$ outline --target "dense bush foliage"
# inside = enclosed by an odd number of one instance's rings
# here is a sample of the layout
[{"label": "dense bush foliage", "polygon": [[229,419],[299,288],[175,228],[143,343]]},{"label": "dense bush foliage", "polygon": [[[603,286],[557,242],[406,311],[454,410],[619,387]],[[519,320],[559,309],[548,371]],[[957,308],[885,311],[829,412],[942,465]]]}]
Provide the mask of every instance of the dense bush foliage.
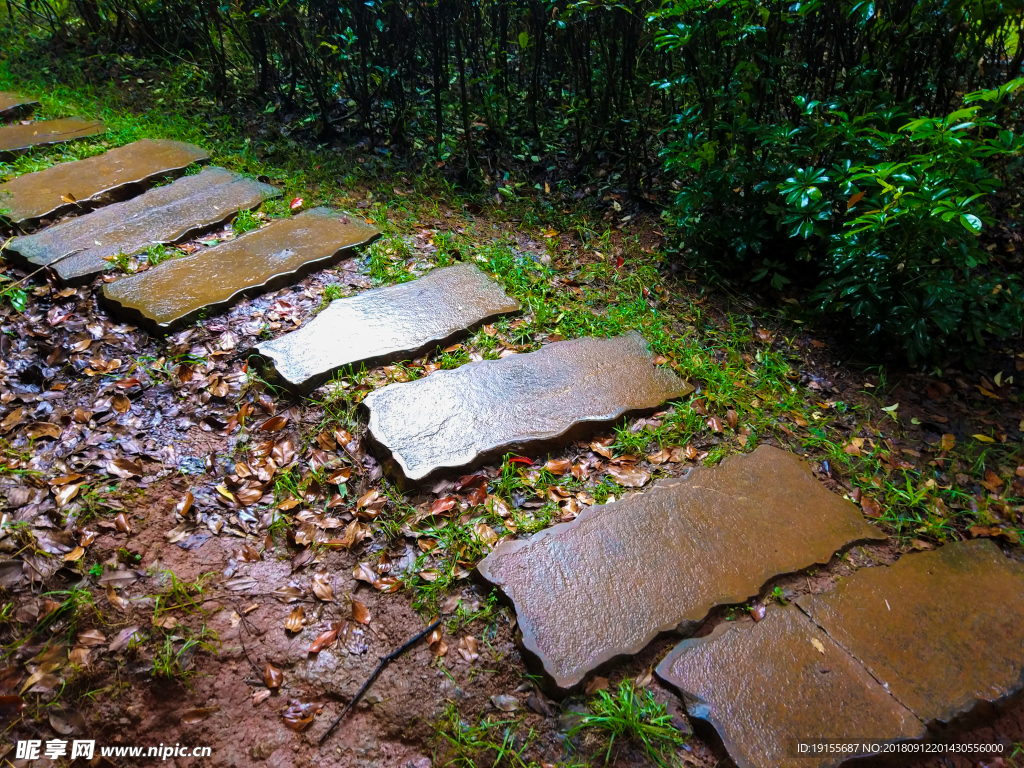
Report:
[{"label": "dense bush foliage", "polygon": [[987,332],[1005,336],[1021,327],[1020,279],[979,245],[977,235],[988,222],[991,193],[1019,174],[1021,141],[1014,128],[1020,113],[1012,107],[1024,52],[1015,48],[1021,21],[1021,4],[951,0],[867,3],[854,0],[782,3],[753,0],[669,0],[652,18],[659,25],[658,46],[676,52],[684,65],[658,84],[686,106],[672,118],[671,136],[663,155],[682,183],[670,215],[684,237],[688,259],[719,270],[738,269],[781,290],[792,281],[807,291],[814,310],[840,318],[877,349],[896,343],[912,362],[972,350]]},{"label": "dense bush foliage", "polygon": [[671,53],[656,51],[645,20],[648,0],[630,0],[625,4],[490,0],[240,0],[73,0],[63,12],[59,0],[5,0],[20,24],[37,24],[46,18],[55,36],[79,40],[98,51],[181,57],[198,64],[217,97],[252,96],[268,109],[307,112],[323,136],[330,130],[367,140],[373,148],[435,149],[441,160],[460,153],[471,164],[481,164],[480,152],[497,150],[525,157],[563,152],[588,165],[598,152],[610,152],[629,177],[656,163],[659,138],[673,96],[650,88],[651,81],[669,74]]},{"label": "dense bush foliage", "polygon": [[752,280],[855,332],[874,351],[897,352],[916,362],[969,352],[989,336],[1019,332],[1023,320],[1017,257],[982,241],[983,230],[1012,216],[1021,171],[1017,100],[1024,50],[1017,42],[1024,26],[1024,0],[662,0],[625,0],[619,3],[524,0],[195,0],[3,0],[0,16],[17,27],[46,28],[52,40],[93,53],[168,57],[177,67],[190,66],[217,99],[249,98],[267,113],[282,110],[316,132],[362,143],[371,150],[417,154],[475,171],[462,178],[492,180],[515,158],[558,181],[572,170],[610,169],[605,182],[647,193],[658,174],[674,183],[676,199],[667,213],[683,259],[707,269]]}]

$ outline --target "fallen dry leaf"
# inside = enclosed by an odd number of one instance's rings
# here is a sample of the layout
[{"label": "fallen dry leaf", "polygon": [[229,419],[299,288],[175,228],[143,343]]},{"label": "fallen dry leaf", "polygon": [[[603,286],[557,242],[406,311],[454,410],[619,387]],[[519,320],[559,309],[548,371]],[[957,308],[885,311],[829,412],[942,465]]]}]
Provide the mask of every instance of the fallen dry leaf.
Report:
[{"label": "fallen dry leaf", "polygon": [[369,624],[371,617],[366,605],[358,600],[352,599],[351,602],[351,607],[353,620],[361,624]]},{"label": "fallen dry leaf", "polygon": [[312,590],[316,597],[325,602],[334,602],[334,597],[329,575],[325,572],[318,572],[313,575],[312,580]]},{"label": "fallen dry leaf", "polygon": [[467,634],[460,639],[457,649],[462,658],[469,663],[472,663],[479,658],[478,645],[476,638]]},{"label": "fallen dry leaf", "polygon": [[313,654],[317,654],[326,648],[330,647],[337,639],[340,627],[335,626],[319,635],[310,646],[308,653]]},{"label": "fallen dry leaf", "polygon": [[304,607],[299,605],[292,610],[286,620],[285,625],[286,630],[290,632],[297,633],[301,631],[305,622],[305,614]]},{"label": "fallen dry leaf", "polygon": [[268,689],[272,690],[278,690],[281,686],[283,682],[283,671],[268,661],[265,665],[263,679]]}]

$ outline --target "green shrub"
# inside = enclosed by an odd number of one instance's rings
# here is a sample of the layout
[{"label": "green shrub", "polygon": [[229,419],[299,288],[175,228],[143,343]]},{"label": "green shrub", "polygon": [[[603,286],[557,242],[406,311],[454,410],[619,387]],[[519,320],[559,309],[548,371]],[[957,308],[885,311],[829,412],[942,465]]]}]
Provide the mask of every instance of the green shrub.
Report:
[{"label": "green shrub", "polygon": [[[659,24],[658,45],[675,53],[681,65],[659,85],[686,106],[674,116],[663,156],[679,190],[669,214],[690,263],[803,294],[810,310],[839,321],[875,352],[899,349],[912,363],[970,351],[988,334],[1004,336],[1021,327],[1020,281],[978,244],[978,233],[990,222],[989,203],[992,192],[1020,172],[1021,139],[1009,128],[1016,116],[1012,98],[1022,85],[1016,42],[1020,22],[1007,3],[932,0],[916,3],[817,2],[777,4],[750,0],[669,0],[653,18]],[[990,88],[957,96],[979,84]]]}]

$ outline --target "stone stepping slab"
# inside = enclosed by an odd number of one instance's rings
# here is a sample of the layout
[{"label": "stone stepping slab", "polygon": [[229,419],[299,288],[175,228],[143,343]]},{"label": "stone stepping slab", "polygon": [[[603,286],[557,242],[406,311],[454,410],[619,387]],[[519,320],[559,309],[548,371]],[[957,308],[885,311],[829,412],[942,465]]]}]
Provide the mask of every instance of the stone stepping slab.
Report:
[{"label": "stone stepping slab", "polygon": [[0,120],[4,121],[11,120],[32,112],[40,104],[36,100],[13,93],[0,91]]},{"label": "stone stepping slab", "polygon": [[9,245],[9,250],[38,266],[49,266],[67,283],[80,284],[111,268],[113,263],[105,259],[121,253],[132,255],[153,244],[178,242],[227,221],[240,210],[254,208],[264,200],[280,195],[275,188],[218,167],[211,167],[195,175],[183,177],[168,185],[152,189],[136,197],[54,225],[36,234],[14,238]]},{"label": "stone stepping slab", "polygon": [[16,124],[0,127],[0,159],[6,159],[35,147],[41,147],[64,143],[105,133],[107,129],[102,122],[73,117],[43,121],[36,121],[26,124]]},{"label": "stone stepping slab", "polygon": [[599,424],[609,423],[630,412],[648,410],[694,390],[670,370],[656,366],[645,339],[635,331],[610,339],[584,338],[550,344],[535,352],[464,365],[457,369],[438,371],[416,381],[386,386],[369,394],[363,402],[370,412],[368,430],[375,443],[390,455],[407,480],[418,481],[440,472],[466,467],[504,453],[575,439],[581,432]]},{"label": "stone stepping slab", "polygon": [[166,261],[147,271],[123,278],[103,286],[104,299],[118,312],[154,330],[169,331],[196,318],[202,311],[227,307],[247,293],[264,291],[287,284],[309,271],[321,268],[345,251],[373,241],[381,234],[377,229],[326,208],[316,208],[286,219],[279,220],[231,241],[190,255]]},{"label": "stone stepping slab", "polygon": [[103,202],[128,186],[146,184],[164,176],[177,175],[191,164],[208,160],[208,153],[199,147],[178,141],[145,139],[86,159],[56,165],[41,171],[27,174],[0,185],[0,209],[10,210],[3,216],[18,224],[56,215],[82,205]]},{"label": "stone stepping slab", "polygon": [[656,669],[659,677],[682,692],[691,715],[714,725],[736,765],[758,768],[781,765],[833,766],[841,760],[837,755],[794,759],[792,739],[823,738],[921,739],[930,727],[971,711],[978,703],[1006,700],[1024,687],[1024,564],[1012,562],[989,540],[949,544],[933,552],[906,555],[892,566],[862,568],[832,592],[800,598],[798,607],[770,608],[761,623],[722,624],[708,637],[681,642]]},{"label": "stone stepping slab", "polygon": [[722,623],[708,636],[682,641],[657,668],[658,677],[682,692],[690,716],[708,722],[716,729],[733,761],[740,768],[776,768],[783,766],[818,768],[837,766],[850,758],[850,754],[797,755],[794,740],[850,738],[892,741],[917,739],[925,736],[925,725],[879,685],[869,673],[792,604],[784,608],[771,606],[760,623]]},{"label": "stone stepping slab", "polygon": [[578,684],[591,671],[618,656],[637,653],[662,632],[673,630],[692,631],[714,606],[740,604],[757,594],[770,578],[827,562],[835,552],[856,541],[886,538],[864,520],[859,508],[823,487],[796,455],[765,445],[750,454],[728,457],[718,468],[696,467],[683,477],[659,482],[648,492],[585,510],[572,522],[553,526],[529,539],[503,542],[477,566],[483,577],[500,588],[514,604],[524,645],[540,662],[557,687],[565,689]]},{"label": "stone stepping slab", "polygon": [[991,540],[979,539],[946,545],[934,551],[906,555],[889,567],[864,568],[839,584],[833,592],[802,598],[799,603],[815,622],[854,657],[901,702],[927,723],[946,723],[971,710],[980,701],[997,701],[1024,689],[1024,563],[1010,561]]},{"label": "stone stepping slab", "polygon": [[519,311],[519,304],[474,265],[462,264],[434,270],[417,280],[364,292],[350,298],[337,299],[305,326],[272,341],[259,344],[255,350],[271,361],[280,381],[293,390],[307,393],[345,366],[359,364],[378,365],[452,343],[456,338],[498,316]]}]

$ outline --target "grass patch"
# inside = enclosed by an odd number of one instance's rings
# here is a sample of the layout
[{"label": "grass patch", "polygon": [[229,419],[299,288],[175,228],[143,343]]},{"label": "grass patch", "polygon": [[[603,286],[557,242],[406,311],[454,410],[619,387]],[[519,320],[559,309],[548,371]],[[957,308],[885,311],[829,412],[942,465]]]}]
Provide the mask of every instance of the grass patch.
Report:
[{"label": "grass patch", "polygon": [[590,712],[582,715],[578,722],[569,732],[569,739],[583,732],[590,732],[606,744],[603,757],[605,765],[609,764],[614,752],[629,746],[642,752],[648,765],[655,765],[664,768],[681,765],[674,751],[684,744],[684,738],[671,724],[671,718],[665,705],[657,703],[649,690],[636,690],[631,681],[623,681],[615,692],[600,691],[590,703]]}]

